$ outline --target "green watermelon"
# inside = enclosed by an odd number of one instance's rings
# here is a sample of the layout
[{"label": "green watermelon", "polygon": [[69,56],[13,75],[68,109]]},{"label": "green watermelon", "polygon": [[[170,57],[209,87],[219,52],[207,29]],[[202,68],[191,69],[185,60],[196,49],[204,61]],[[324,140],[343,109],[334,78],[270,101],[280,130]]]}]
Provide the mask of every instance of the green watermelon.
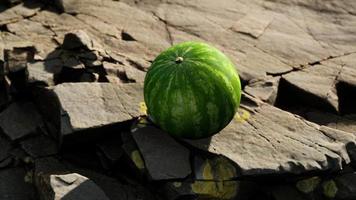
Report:
[{"label": "green watermelon", "polygon": [[204,43],[196,42],[185,42],[173,46],[162,52],[153,62],[146,75],[144,83],[144,98],[147,108],[147,112],[151,120],[162,129],[174,136],[184,138],[197,139],[210,136],[218,132],[228,125],[233,118],[239,105],[241,96],[241,88],[239,76],[232,62],[221,52],[217,49]]}]

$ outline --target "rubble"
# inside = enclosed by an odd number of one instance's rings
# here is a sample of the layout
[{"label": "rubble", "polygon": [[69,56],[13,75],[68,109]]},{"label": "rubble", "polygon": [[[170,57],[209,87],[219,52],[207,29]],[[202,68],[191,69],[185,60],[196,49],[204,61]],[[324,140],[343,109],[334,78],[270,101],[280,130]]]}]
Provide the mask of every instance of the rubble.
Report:
[{"label": "rubble", "polygon": [[[227,0],[222,2],[207,0],[203,4],[192,1],[171,1],[167,2],[126,0],[119,1],[105,0],[36,0],[30,1],[8,0],[0,3],[0,199],[32,200],[43,199],[105,199],[142,200],[217,199],[276,200],[329,199],[342,200],[355,199],[356,145],[355,141],[356,57],[355,16],[356,4],[346,0],[318,3],[304,0],[294,1],[239,1]],[[201,140],[185,140],[172,137],[151,122],[147,116],[143,95],[144,77],[149,67],[159,53],[174,44],[190,40],[206,42],[223,51],[236,66],[242,82],[243,96],[240,108],[229,125],[218,134]]]}]

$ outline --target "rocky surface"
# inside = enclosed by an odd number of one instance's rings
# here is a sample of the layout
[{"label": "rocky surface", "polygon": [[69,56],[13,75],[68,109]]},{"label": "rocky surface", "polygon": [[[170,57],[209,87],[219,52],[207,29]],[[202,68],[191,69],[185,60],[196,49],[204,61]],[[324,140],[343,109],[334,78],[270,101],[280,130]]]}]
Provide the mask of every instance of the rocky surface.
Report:
[{"label": "rocky surface", "polygon": [[[355,170],[356,166],[356,50],[356,3],[345,0],[295,0],[291,1],[271,0],[214,1],[140,0],[54,0],[8,0],[0,3],[0,199],[32,200],[43,199],[124,199],[128,200],[147,199],[214,199],[279,200],[326,199],[347,200],[356,198]],[[213,45],[228,55],[235,64],[242,80],[244,93],[241,107],[232,122],[218,134],[202,140],[182,140],[170,137],[147,119],[142,93],[143,81],[150,64],[161,51],[174,44],[189,40],[203,41]]]}]

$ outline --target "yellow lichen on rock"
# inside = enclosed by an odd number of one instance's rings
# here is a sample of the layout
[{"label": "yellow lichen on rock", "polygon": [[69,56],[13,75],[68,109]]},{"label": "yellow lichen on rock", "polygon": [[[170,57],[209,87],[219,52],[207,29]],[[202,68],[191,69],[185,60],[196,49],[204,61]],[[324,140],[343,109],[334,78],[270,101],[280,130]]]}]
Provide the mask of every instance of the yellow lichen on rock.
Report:
[{"label": "yellow lichen on rock", "polygon": [[315,190],[318,185],[319,185],[321,181],[319,177],[312,177],[310,178],[298,181],[296,184],[297,189],[302,192],[306,194],[311,192]]},{"label": "yellow lichen on rock", "polygon": [[335,181],[331,180],[327,180],[329,181],[325,181],[322,186],[323,188],[323,193],[326,197],[330,198],[334,198],[336,196],[338,189],[336,184]]},{"label": "yellow lichen on rock", "polygon": [[242,108],[239,108],[238,113],[237,111],[234,117],[234,118],[237,122],[241,123],[249,119],[250,118],[250,114],[249,111],[246,110]]},{"label": "yellow lichen on rock", "polygon": [[145,167],[145,165],[142,157],[139,151],[138,150],[134,150],[131,154],[131,158],[134,163],[138,169],[144,169]]},{"label": "yellow lichen on rock", "polygon": [[239,185],[237,181],[195,181],[191,186],[193,192],[197,194],[201,197],[205,199],[218,199],[227,200],[232,199],[236,196],[238,188]]},{"label": "yellow lichen on rock", "polygon": [[140,102],[139,105],[139,109],[141,114],[143,115],[147,115],[147,107],[145,103],[146,102]]}]

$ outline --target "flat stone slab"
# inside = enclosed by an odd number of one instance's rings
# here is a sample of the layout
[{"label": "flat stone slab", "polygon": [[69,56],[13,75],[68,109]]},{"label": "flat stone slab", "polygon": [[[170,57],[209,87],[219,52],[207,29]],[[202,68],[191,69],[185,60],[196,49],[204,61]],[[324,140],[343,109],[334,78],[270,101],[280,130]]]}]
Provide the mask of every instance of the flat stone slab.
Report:
[{"label": "flat stone slab", "polygon": [[187,142],[198,148],[209,151],[213,153],[223,155],[235,162],[238,166],[240,175],[284,174],[285,173],[298,174],[316,170],[324,171],[327,170],[341,170],[343,162],[350,163],[350,158],[346,151],[346,145],[355,142],[355,137],[353,134],[322,126],[309,122],[297,116],[261,102],[256,102],[258,106],[255,107],[242,105],[238,114],[228,126],[219,133],[210,138],[198,140],[187,140]]},{"label": "flat stone slab", "polygon": [[146,126],[148,127],[138,128],[133,131],[132,135],[142,155],[150,177],[153,180],[181,179],[185,178],[191,173],[190,160],[190,154],[189,150],[177,142],[170,136],[166,133],[159,129],[151,126]]},{"label": "flat stone slab", "polygon": [[70,134],[77,131],[94,128],[126,121],[136,118],[143,114],[140,109],[140,102],[143,102],[143,84],[125,84],[121,85],[106,83],[65,83],[55,86],[53,92],[58,99],[61,107],[61,131],[63,135]]}]

